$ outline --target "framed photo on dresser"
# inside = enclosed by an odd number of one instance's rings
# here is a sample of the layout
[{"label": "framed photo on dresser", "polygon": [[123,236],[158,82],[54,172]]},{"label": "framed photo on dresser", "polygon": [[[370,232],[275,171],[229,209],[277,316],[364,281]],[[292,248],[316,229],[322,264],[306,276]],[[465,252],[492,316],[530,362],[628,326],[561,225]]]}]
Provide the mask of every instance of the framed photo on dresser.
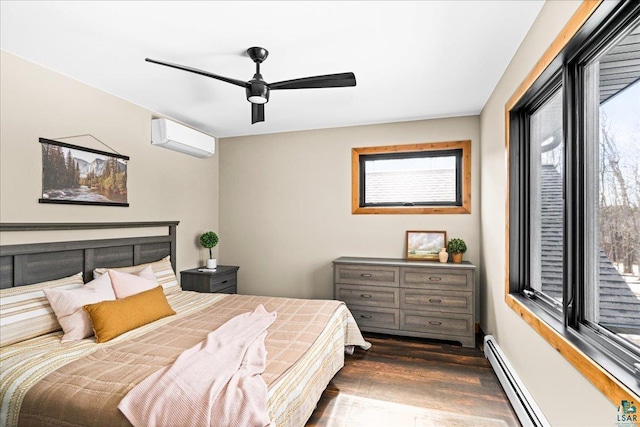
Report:
[{"label": "framed photo on dresser", "polygon": [[446,231],[406,231],[406,251],[405,258],[411,260],[438,260],[438,254],[442,248],[446,247]]}]

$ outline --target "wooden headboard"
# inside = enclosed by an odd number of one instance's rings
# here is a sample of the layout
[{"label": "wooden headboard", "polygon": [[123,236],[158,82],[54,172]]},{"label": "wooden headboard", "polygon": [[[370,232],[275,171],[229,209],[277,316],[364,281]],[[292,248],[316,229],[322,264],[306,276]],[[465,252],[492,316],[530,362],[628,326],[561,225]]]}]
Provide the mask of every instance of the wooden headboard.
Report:
[{"label": "wooden headboard", "polygon": [[11,288],[60,278],[83,272],[85,282],[93,280],[93,269],[100,267],[121,267],[156,261],[170,254],[172,267],[176,270],[176,228],[179,221],[163,221],[159,222],[74,223],[0,223],[0,232],[40,231],[51,230],[86,230],[161,227],[168,227],[168,234],[140,237],[25,244],[0,246],[0,288]]}]

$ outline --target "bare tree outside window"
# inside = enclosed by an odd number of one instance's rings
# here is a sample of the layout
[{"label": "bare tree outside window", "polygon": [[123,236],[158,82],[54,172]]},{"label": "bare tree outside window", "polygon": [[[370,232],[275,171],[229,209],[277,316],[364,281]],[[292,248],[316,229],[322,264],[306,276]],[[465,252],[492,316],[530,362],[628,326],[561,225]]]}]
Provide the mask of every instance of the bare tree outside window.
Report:
[{"label": "bare tree outside window", "polygon": [[596,150],[597,172],[590,172],[594,189],[587,187],[589,195],[587,199],[591,209],[591,222],[598,230],[591,245],[593,266],[591,296],[588,300],[587,315],[588,319],[602,326],[640,349],[640,253],[640,71],[630,71],[627,66],[628,58],[640,58],[640,43],[633,42],[640,34],[640,28],[636,27],[628,36],[602,54],[599,59],[587,67],[586,84],[592,95],[588,108],[593,121],[590,145]]}]

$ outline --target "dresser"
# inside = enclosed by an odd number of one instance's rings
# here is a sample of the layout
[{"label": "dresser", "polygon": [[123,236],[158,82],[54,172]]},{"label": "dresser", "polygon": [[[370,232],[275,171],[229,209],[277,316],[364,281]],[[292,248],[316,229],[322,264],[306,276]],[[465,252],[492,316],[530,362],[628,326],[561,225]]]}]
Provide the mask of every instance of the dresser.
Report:
[{"label": "dresser", "polygon": [[466,347],[475,347],[475,266],[468,262],[458,264],[423,261],[411,261],[400,259],[350,257],[342,257],[333,261],[334,269],[334,298],[345,302],[352,313],[361,330],[371,332],[457,341]]},{"label": "dresser", "polygon": [[218,265],[215,272],[201,271],[197,268],[181,271],[181,286],[183,290],[212,293],[218,293],[237,294],[237,276],[238,266],[230,266]]}]

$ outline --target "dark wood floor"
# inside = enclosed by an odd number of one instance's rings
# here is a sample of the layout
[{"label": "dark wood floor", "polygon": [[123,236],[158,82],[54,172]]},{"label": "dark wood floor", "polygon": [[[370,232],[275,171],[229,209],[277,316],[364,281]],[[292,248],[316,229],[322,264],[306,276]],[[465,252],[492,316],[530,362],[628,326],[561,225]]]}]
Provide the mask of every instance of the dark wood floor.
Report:
[{"label": "dark wood floor", "polygon": [[503,427],[520,425],[492,369],[480,350],[466,348],[450,343],[408,338],[369,334],[364,337],[373,345],[369,351],[357,350],[353,356],[345,355],[345,367],[333,378],[306,426],[351,427],[357,426],[404,427],[458,427],[462,426]]}]

